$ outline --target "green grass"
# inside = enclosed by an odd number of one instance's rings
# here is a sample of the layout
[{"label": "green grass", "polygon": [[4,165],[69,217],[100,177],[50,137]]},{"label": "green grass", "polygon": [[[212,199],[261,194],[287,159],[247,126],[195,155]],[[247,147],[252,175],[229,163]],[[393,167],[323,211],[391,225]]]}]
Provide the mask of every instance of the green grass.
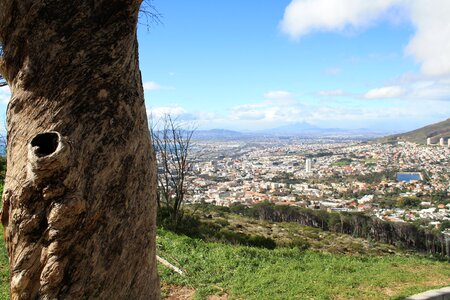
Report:
[{"label": "green grass", "polygon": [[159,228],[157,242],[159,255],[165,258],[187,271],[186,276],[181,276],[162,266],[159,267],[162,282],[170,285],[187,286],[196,289],[196,298],[204,298],[208,295],[225,291],[231,299],[397,299],[433,288],[450,285],[450,269],[447,262],[442,262],[419,256],[394,255],[388,256],[358,256],[335,254],[307,250],[301,251],[297,249],[279,248],[272,250],[208,242],[179,235]]},{"label": "green grass", "polygon": [[[450,269],[447,262],[441,262],[419,256],[374,256],[333,254],[315,251],[301,251],[295,248],[277,248],[273,250],[206,242],[159,229],[157,241],[159,255],[186,270],[186,276],[181,276],[160,265],[159,270],[162,282],[179,286],[187,286],[196,290],[196,298],[201,298],[224,291],[232,299],[401,299],[409,295],[450,284]],[[0,299],[8,299],[8,261],[2,238],[0,244]]]},{"label": "green grass", "polygon": [[[3,233],[0,237],[0,300],[4,300],[9,299],[9,263],[3,237]],[[4,180],[6,168],[6,159],[0,156],[0,195],[4,194],[3,193]],[[0,223],[0,232],[4,233],[3,232],[3,227]],[[3,204],[0,200],[0,210]]]},{"label": "green grass", "polygon": [[[0,236],[0,299],[3,300],[9,299],[9,264],[3,239],[3,235],[1,238]],[[0,226],[0,230],[4,229],[2,228],[4,227]]]},{"label": "green grass", "polygon": [[352,159],[347,158],[343,158],[341,159],[340,159],[333,163],[334,166],[347,166],[351,164],[352,163]]}]

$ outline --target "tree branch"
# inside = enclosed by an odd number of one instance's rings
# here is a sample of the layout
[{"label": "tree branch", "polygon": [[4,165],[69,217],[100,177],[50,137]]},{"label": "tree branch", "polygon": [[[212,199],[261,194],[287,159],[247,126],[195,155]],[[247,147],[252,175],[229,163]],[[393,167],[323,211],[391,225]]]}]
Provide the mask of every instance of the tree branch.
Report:
[{"label": "tree branch", "polygon": [[155,7],[152,3],[152,0],[146,0],[141,4],[140,11],[140,18],[138,19],[145,19],[145,22],[138,22],[139,24],[147,26],[147,30],[150,30],[151,26],[151,24],[157,25],[162,23],[161,18],[162,20],[162,16]]}]

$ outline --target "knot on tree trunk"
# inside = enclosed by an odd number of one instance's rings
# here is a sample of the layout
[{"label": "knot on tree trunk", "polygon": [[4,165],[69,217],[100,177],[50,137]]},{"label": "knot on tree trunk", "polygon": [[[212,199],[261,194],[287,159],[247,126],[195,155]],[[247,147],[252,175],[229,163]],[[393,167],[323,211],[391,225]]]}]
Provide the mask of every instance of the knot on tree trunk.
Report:
[{"label": "knot on tree trunk", "polygon": [[70,147],[66,138],[56,131],[47,131],[49,132],[40,133],[34,136],[30,141],[28,145],[28,179],[37,184],[67,169],[70,157]]}]

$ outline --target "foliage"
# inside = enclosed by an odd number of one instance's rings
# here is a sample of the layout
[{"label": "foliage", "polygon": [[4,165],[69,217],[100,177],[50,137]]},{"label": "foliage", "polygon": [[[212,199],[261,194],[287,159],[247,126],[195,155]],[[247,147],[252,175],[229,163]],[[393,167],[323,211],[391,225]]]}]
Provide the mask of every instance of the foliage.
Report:
[{"label": "foliage", "polygon": [[264,202],[244,209],[240,209],[242,215],[262,220],[274,222],[295,222],[302,225],[314,227],[329,231],[352,235],[353,236],[372,240],[397,246],[401,248],[430,253],[434,255],[450,256],[449,249],[449,241],[443,234],[408,223],[394,223],[383,221],[377,218],[360,213],[344,213],[327,212],[323,210],[314,210],[289,206],[278,206],[268,202]]},{"label": "foliage", "polygon": [[293,239],[291,241],[284,246],[291,248],[295,248],[302,251],[302,250],[306,250],[310,248],[311,245],[310,244],[306,239],[299,237],[297,237]]},{"label": "foliage", "polygon": [[387,170],[383,172],[372,172],[362,175],[357,175],[355,179],[358,181],[370,184],[378,184],[383,181],[391,181],[395,180],[396,176],[397,170],[393,169],[389,170]]},{"label": "foliage", "polygon": [[450,196],[447,190],[442,190],[438,191],[434,191],[431,195],[431,199],[434,201],[438,203],[446,204],[450,203]]},{"label": "foliage", "polygon": [[415,197],[400,197],[397,202],[398,206],[404,208],[417,208],[420,206],[421,202],[421,201],[419,198]]},{"label": "foliage", "polygon": [[[243,245],[270,249],[274,249],[276,246],[276,242],[272,239],[264,236],[247,234],[241,232],[237,232],[228,228],[229,222],[223,218],[217,218],[213,220],[212,219],[207,216],[203,219],[211,219],[210,221],[200,220],[198,215],[188,213],[176,224],[172,223],[170,218],[166,218],[162,216],[158,217],[158,222],[159,226],[166,229],[180,234],[184,234],[191,237],[202,239],[206,241],[213,241],[236,245]],[[163,209],[159,211],[166,211]]]},{"label": "foliage", "polygon": [[305,154],[305,157],[308,158],[316,158],[323,157],[332,156],[335,154],[332,152],[328,152],[324,151],[326,152],[320,152],[312,154],[308,153],[309,154]]},{"label": "foliage", "polygon": [[332,165],[339,166],[347,166],[351,164],[353,160],[349,158],[343,158],[338,160]]},{"label": "foliage", "polygon": [[238,245],[242,245],[255,247],[271,249],[275,249],[276,245],[275,241],[273,239],[262,236],[256,235],[249,235],[242,233],[233,231],[226,229],[221,229],[217,234],[217,238],[219,241],[222,240],[229,244]]},{"label": "foliage", "polygon": [[449,229],[450,227],[450,220],[445,220],[443,221],[442,221],[440,229],[442,230]]}]

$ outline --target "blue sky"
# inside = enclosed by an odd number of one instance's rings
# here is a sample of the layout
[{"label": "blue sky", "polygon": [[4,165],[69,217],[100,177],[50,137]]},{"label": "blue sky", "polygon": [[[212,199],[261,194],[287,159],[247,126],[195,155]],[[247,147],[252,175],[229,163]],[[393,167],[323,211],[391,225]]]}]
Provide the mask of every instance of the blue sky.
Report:
[{"label": "blue sky", "polygon": [[[239,0],[201,0],[193,1],[171,0],[154,0],[153,4],[162,16],[162,24],[139,27],[140,60],[148,112],[156,117],[164,113],[170,113],[182,119],[195,121],[201,129],[221,128],[248,130],[271,128],[297,122],[306,122],[322,127],[359,128],[399,131],[412,129],[450,117],[450,2],[446,0]],[[2,111],[7,97],[7,90],[1,89]]]}]

